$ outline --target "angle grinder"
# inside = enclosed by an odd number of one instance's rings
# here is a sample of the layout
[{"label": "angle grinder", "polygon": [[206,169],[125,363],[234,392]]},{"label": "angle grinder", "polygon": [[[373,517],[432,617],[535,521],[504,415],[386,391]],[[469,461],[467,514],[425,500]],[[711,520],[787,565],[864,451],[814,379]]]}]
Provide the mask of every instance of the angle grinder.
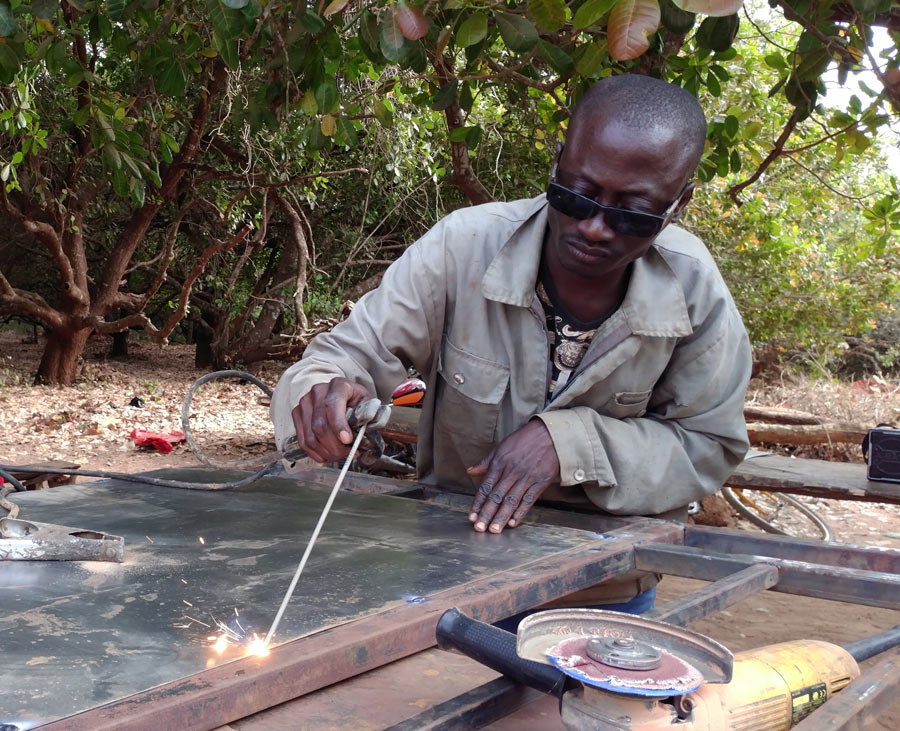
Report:
[{"label": "angle grinder", "polygon": [[566,609],[538,612],[521,621],[517,636],[469,618],[453,608],[442,616],[437,627],[437,644],[443,649],[455,649],[516,680],[560,698],[561,719],[567,729],[605,731],[681,729],[699,731],[782,731],[792,727],[861,674],[857,662],[900,644],[900,627],[845,647],[814,640],[797,640],[733,654],[720,644],[696,632],[639,616],[602,610]]}]

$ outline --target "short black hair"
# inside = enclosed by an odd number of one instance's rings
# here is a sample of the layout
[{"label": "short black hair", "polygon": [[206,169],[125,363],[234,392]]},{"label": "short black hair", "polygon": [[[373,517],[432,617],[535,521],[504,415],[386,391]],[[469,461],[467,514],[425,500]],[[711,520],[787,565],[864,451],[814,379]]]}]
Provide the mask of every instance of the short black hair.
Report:
[{"label": "short black hair", "polygon": [[703,110],[695,97],[680,87],[653,77],[637,74],[622,74],[605,78],[592,85],[577,103],[570,120],[570,127],[599,115],[610,113],[611,117],[643,131],[657,131],[665,133],[676,133],[684,142],[685,160],[693,163],[690,172],[694,171],[702,156],[706,139],[707,123]]}]

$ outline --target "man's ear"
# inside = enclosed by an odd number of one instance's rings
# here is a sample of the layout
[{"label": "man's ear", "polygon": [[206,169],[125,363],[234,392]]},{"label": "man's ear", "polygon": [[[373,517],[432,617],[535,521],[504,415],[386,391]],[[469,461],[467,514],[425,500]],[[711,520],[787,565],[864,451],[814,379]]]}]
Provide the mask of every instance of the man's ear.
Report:
[{"label": "man's ear", "polygon": [[689,182],[684,188],[679,201],[670,219],[670,222],[675,223],[679,220],[681,216],[691,199],[696,186],[695,182]]}]

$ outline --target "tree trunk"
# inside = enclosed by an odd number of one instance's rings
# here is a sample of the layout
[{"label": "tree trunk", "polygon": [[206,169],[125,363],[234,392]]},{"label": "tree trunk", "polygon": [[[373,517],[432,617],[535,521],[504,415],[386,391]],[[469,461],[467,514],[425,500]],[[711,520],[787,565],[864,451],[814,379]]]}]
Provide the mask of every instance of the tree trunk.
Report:
[{"label": "tree trunk", "polygon": [[92,330],[89,326],[76,329],[60,329],[50,331],[40,364],[34,380],[36,385],[59,385],[68,386],[72,385],[78,373],[79,362],[89,336]]}]

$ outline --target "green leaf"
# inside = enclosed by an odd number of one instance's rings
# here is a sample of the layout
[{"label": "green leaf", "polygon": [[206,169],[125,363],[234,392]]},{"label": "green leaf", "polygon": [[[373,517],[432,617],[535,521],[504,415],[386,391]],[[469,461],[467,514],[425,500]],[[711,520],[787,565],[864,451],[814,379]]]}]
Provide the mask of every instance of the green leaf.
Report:
[{"label": "green leaf", "polygon": [[458,85],[458,81],[454,80],[449,83],[441,87],[434,95],[430,105],[433,110],[438,111],[442,111],[451,105],[456,99]]},{"label": "green leaf", "polygon": [[803,55],[801,61],[794,72],[798,79],[802,82],[815,80],[825,71],[831,60],[831,56],[829,50],[823,46]]},{"label": "green leaf", "polygon": [[107,0],[107,15],[114,20],[121,18],[124,14],[129,4],[129,0]]},{"label": "green leaf", "polygon": [[302,98],[300,104],[302,111],[310,115],[318,113],[318,103],[315,95],[313,91],[307,89]]},{"label": "green leaf", "polygon": [[144,205],[145,197],[145,187],[142,179],[138,177],[139,178],[132,178],[130,190],[132,200],[136,207],[140,208]]},{"label": "green leaf", "polygon": [[24,157],[23,153],[21,151],[17,151],[12,157],[11,162],[13,165],[17,165],[23,161]]},{"label": "green leaf", "polygon": [[160,138],[165,144],[172,152],[177,153],[180,151],[180,146],[176,140],[165,132],[160,132]]},{"label": "green leaf", "polygon": [[207,0],[207,8],[214,28],[226,39],[235,38],[240,32],[244,23],[242,14],[238,11],[225,6],[221,0]]},{"label": "green leaf", "polygon": [[421,42],[406,40],[402,49],[400,58],[398,62],[401,67],[405,69],[411,69],[419,73],[424,73],[427,67],[427,56],[424,48]]},{"label": "green leaf", "polygon": [[217,31],[213,31],[213,45],[225,64],[231,69],[237,69],[240,63],[238,49],[238,43],[236,39],[226,39]]},{"label": "green leaf", "polygon": [[300,22],[303,28],[311,35],[318,35],[326,26],[326,22],[314,12],[307,10],[300,17]]},{"label": "green leaf", "polygon": [[574,16],[573,21],[573,25],[576,29],[580,29],[588,27],[592,25],[604,15],[611,10],[616,3],[616,0],[587,0],[584,4],[579,7]]},{"label": "green leaf", "polygon": [[332,79],[327,79],[315,89],[315,97],[319,112],[323,114],[327,114],[334,110],[338,97],[338,92],[335,83]]},{"label": "green leaf", "polygon": [[572,73],[575,67],[572,58],[564,51],[558,47],[542,39],[538,43],[538,55],[554,69],[558,73],[562,75],[567,75]]},{"label": "green leaf", "polygon": [[78,109],[73,116],[73,120],[76,126],[82,127],[86,124],[90,116],[90,105],[86,104]]},{"label": "green leaf", "polygon": [[21,64],[20,58],[8,43],[0,43],[0,70],[5,72],[3,76],[11,81]]},{"label": "green leaf", "polygon": [[481,126],[468,127],[468,133],[466,139],[467,144],[470,149],[473,149],[477,147],[481,140],[483,135],[483,130]]},{"label": "green leaf", "polygon": [[187,82],[184,71],[180,65],[173,60],[163,66],[162,72],[157,79],[160,91],[164,94],[175,97],[182,96],[185,91]]},{"label": "green leaf", "polygon": [[584,77],[590,77],[600,70],[608,56],[606,51],[605,44],[601,44],[596,42],[591,42],[581,46],[576,53],[575,63],[575,67],[579,74]]},{"label": "green leaf", "polygon": [[458,101],[461,109],[468,113],[471,112],[474,102],[474,98],[472,92],[470,83],[464,83],[459,90],[458,97]]},{"label": "green leaf", "polygon": [[455,35],[455,41],[457,46],[461,48],[472,46],[484,39],[487,33],[488,23],[486,14],[482,12],[476,12],[469,16],[459,27]]},{"label": "green leaf", "polygon": [[103,160],[104,162],[111,171],[119,170],[122,166],[122,161],[120,153],[113,143],[108,143],[103,146],[101,151]]},{"label": "green leaf", "polygon": [[376,118],[383,128],[391,128],[393,125],[393,114],[381,100],[376,100],[373,105],[373,110]]},{"label": "green leaf", "polygon": [[309,148],[313,150],[322,150],[329,144],[329,140],[322,133],[320,123],[317,121],[306,127],[305,134]]},{"label": "green leaf", "polygon": [[[11,10],[8,0],[0,0],[0,36],[9,37],[13,36],[17,32],[18,27]],[[0,62],[2,62],[3,58],[0,58]],[[15,67],[18,68],[18,62]]]},{"label": "green leaf", "polygon": [[561,29],[565,25],[566,17],[566,9],[564,0],[528,0],[528,8],[537,25],[543,29],[550,32],[555,32]]},{"label": "green leaf", "polygon": [[710,94],[715,97],[719,97],[722,93],[721,86],[718,79],[714,73],[707,73],[706,78],[706,85]]},{"label": "green leaf", "polygon": [[464,142],[466,139],[470,128],[463,126],[452,129],[450,133],[449,138],[451,142]]},{"label": "green leaf", "polygon": [[769,53],[764,58],[764,62],[770,67],[776,70],[786,70],[786,64],[784,58],[778,53]]},{"label": "green leaf", "polygon": [[37,18],[48,19],[52,18],[56,14],[59,4],[58,0],[32,0],[31,7],[33,15]]},{"label": "green leaf", "polygon": [[380,43],[380,47],[383,54],[388,61],[393,62],[399,61],[402,55],[403,47],[405,39],[396,23],[393,13],[387,15],[381,28]]},{"label": "green leaf", "polygon": [[501,37],[508,48],[512,51],[518,53],[525,53],[534,48],[538,39],[538,33],[534,26],[524,17],[508,13],[498,13],[495,18]]},{"label": "green leaf", "polygon": [[740,123],[737,117],[733,115],[729,115],[725,118],[724,127],[726,133],[731,139],[735,139],[738,135],[740,128]]},{"label": "green leaf", "polygon": [[358,133],[351,120],[342,116],[337,119],[337,130],[334,141],[341,145],[351,147],[356,144],[358,137]]},{"label": "green leaf", "polygon": [[743,133],[744,139],[753,139],[761,132],[762,128],[762,124],[759,122],[750,122],[744,126]]}]

